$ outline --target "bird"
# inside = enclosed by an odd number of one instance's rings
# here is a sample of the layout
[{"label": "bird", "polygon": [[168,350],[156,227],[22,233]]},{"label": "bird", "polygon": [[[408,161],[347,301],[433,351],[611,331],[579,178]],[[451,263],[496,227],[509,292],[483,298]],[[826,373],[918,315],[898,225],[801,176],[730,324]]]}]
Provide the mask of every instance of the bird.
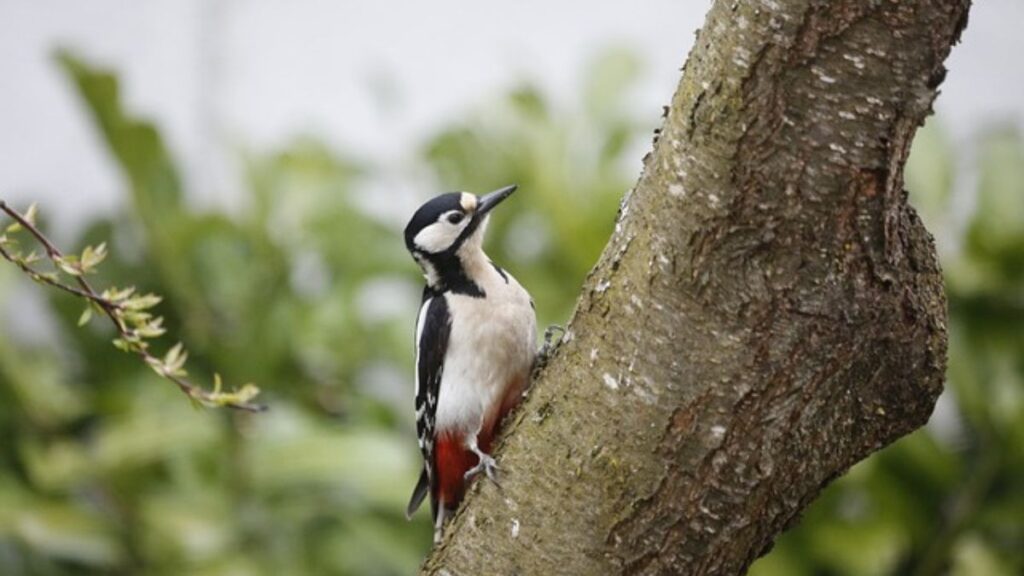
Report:
[{"label": "bird", "polygon": [[469,482],[481,472],[497,484],[497,463],[489,452],[502,421],[520,402],[528,386],[536,353],[536,319],[534,303],[529,293],[511,274],[493,262],[483,251],[482,245],[491,211],[515,192],[516,184],[479,196],[466,192],[449,192],[430,199],[415,212],[404,231],[406,247],[422,271],[425,281],[415,328],[415,412],[418,441],[424,465],[406,510],[409,519],[429,494],[436,543],[440,541],[445,520],[458,508]]}]

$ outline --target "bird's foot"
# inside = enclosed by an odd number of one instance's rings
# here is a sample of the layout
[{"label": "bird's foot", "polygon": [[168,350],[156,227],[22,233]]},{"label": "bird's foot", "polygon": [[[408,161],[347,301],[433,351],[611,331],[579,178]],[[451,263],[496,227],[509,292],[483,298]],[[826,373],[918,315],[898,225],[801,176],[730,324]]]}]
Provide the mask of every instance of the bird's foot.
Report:
[{"label": "bird's foot", "polygon": [[483,471],[488,478],[500,488],[502,487],[497,477],[499,469],[497,464],[494,458],[487,454],[482,452],[476,452],[479,459],[478,464],[466,472],[464,477],[467,482]]},{"label": "bird's foot", "polygon": [[560,333],[559,341],[565,335],[566,331],[562,326],[556,325],[549,325],[545,331],[544,336],[544,342],[541,350],[548,350],[557,343],[553,342],[555,333]]},{"label": "bird's foot", "polygon": [[[543,343],[535,358],[534,368],[538,369],[546,365],[551,355],[560,343],[567,331],[562,327],[557,325],[551,325],[544,331]],[[555,338],[555,333],[559,333],[559,338]]]}]

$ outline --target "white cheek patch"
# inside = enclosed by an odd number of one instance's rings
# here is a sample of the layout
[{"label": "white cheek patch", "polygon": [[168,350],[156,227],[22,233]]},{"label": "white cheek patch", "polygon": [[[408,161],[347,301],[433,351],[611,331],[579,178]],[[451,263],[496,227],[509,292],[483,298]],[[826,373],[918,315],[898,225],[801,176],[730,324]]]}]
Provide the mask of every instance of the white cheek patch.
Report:
[{"label": "white cheek patch", "polygon": [[444,224],[446,223],[437,222],[422,229],[414,238],[414,242],[417,247],[429,253],[435,253],[442,252],[454,243],[462,228]]},{"label": "white cheek patch", "polygon": [[439,253],[451,247],[469,224],[471,218],[466,216],[457,224],[453,224],[447,219],[453,214],[460,214],[456,209],[443,213],[438,221],[422,229],[414,238],[415,245],[422,250],[429,253]]}]

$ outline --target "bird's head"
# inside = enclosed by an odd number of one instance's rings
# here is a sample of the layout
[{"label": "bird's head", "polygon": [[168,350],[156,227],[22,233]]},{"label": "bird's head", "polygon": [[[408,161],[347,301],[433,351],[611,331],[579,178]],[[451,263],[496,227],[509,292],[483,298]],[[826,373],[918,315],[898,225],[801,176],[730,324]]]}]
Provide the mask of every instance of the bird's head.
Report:
[{"label": "bird's head", "polygon": [[451,192],[434,197],[419,208],[406,226],[404,235],[407,248],[423,269],[430,283],[432,275],[443,274],[443,268],[477,256],[482,253],[481,247],[490,211],[513,193],[518,186],[512,185],[481,196],[466,192]]}]

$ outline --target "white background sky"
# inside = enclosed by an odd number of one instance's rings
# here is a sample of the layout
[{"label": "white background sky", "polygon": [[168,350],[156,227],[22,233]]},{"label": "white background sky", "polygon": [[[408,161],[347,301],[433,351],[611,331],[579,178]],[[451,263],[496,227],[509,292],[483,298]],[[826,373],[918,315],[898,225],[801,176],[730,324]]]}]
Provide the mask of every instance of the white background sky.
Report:
[{"label": "white background sky", "polygon": [[[555,3],[536,0],[497,3],[448,0],[351,2],[332,0],[88,0],[0,0],[0,196],[16,202],[41,201],[47,213],[66,225],[94,211],[110,210],[123,199],[122,182],[79,104],[52,61],[53,50],[62,45],[119,72],[128,107],[156,119],[186,174],[187,188],[202,201],[228,201],[237,191],[235,152],[240,144],[268,151],[305,132],[385,167],[398,166],[419,141],[466,110],[526,77],[563,99],[578,89],[578,77],[589,57],[609,44],[630,46],[646,61],[646,72],[636,92],[638,112],[649,111],[652,127],[673,90],[686,55],[710,1],[648,0],[642,3]],[[1024,126],[1024,39],[1024,1],[986,0],[975,3],[969,28],[948,64],[950,72],[937,105],[940,117],[967,151],[972,133],[997,125]],[[380,87],[396,95],[390,105],[380,106]]]}]

